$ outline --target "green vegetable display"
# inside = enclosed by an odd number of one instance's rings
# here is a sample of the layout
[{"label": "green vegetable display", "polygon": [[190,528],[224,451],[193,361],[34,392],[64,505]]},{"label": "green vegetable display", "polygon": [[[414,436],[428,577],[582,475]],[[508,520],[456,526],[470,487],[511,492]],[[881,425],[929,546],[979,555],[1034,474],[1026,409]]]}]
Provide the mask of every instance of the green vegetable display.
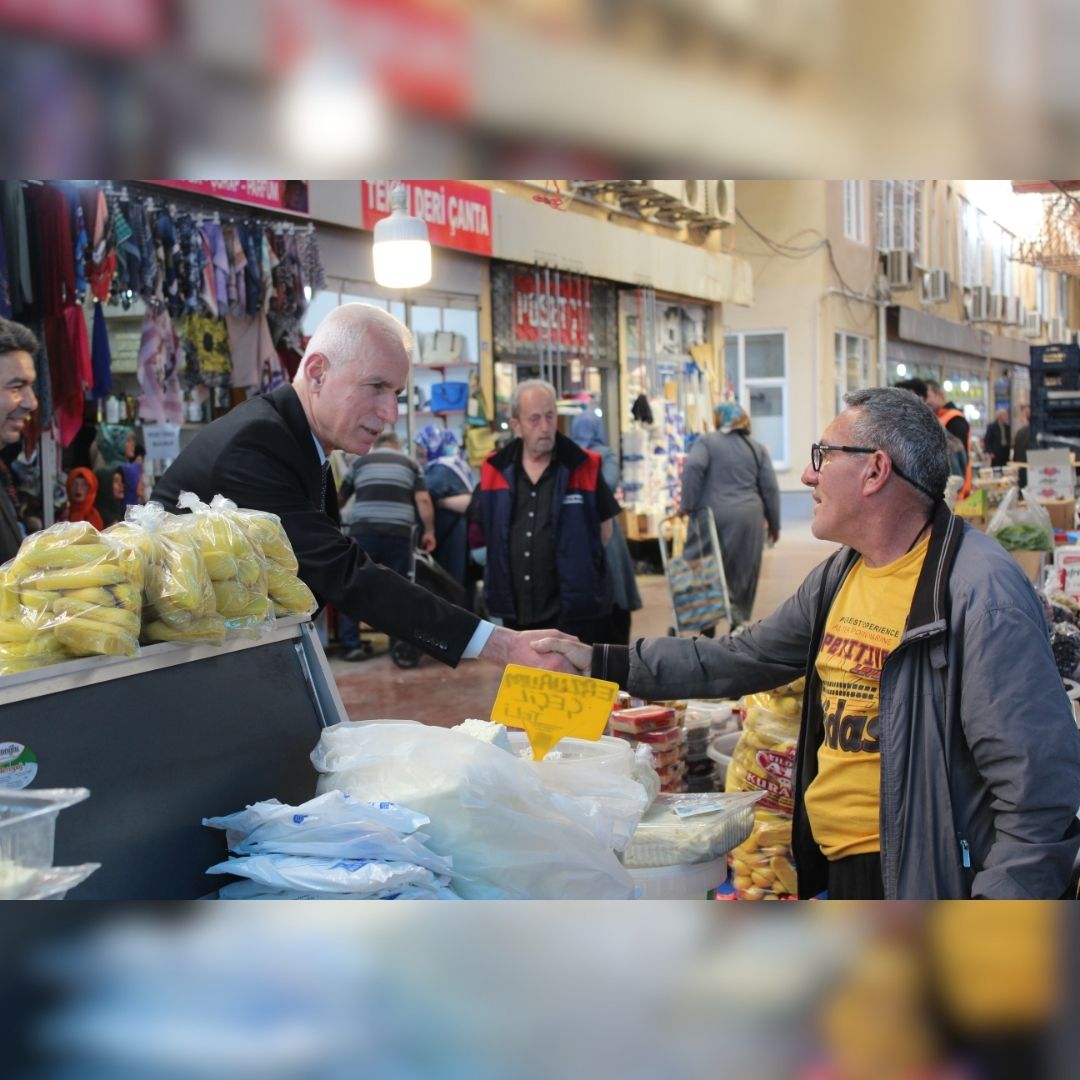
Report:
[{"label": "green vegetable display", "polygon": [[1052,551],[1054,546],[1053,532],[1051,528],[1029,523],[1014,523],[1005,526],[992,535],[1008,551]]}]

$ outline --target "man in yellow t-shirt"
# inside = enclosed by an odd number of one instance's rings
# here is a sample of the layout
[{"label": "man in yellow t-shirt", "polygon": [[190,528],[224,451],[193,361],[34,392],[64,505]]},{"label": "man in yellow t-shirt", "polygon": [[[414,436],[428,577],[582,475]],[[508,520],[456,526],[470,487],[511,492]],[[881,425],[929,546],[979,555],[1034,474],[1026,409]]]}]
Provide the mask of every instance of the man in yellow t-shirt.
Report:
[{"label": "man in yellow t-shirt", "polygon": [[830,609],[816,662],[824,717],[824,738],[818,749],[818,773],[806,792],[805,802],[814,839],[830,862],[837,863],[831,871],[855,875],[858,894],[881,889],[879,817],[880,805],[879,686],[883,665],[903,635],[916,585],[930,541],[926,535],[905,555],[883,567],[871,568],[861,557],[853,566]]}]

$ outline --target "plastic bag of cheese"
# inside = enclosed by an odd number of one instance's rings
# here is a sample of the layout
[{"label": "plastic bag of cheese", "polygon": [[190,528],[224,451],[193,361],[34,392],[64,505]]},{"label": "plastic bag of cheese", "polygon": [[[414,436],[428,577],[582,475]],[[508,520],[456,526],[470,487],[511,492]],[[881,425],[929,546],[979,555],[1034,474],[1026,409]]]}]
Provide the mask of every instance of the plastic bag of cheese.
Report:
[{"label": "plastic bag of cheese", "polygon": [[635,883],[610,849],[611,823],[591,818],[572,797],[550,790],[526,761],[494,745],[449,730],[411,722],[343,722],[325,729],[311,759],[320,774],[318,793],[340,788],[360,800],[389,800],[427,815],[431,822],[424,826],[430,850],[453,859],[456,892],[468,899],[630,899],[636,894]]}]

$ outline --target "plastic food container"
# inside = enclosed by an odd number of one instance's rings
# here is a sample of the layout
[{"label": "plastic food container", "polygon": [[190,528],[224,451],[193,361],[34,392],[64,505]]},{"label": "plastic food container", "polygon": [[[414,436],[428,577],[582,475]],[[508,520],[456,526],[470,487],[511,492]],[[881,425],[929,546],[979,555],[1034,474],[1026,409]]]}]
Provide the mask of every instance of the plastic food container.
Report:
[{"label": "plastic food container", "polygon": [[59,811],[86,799],[91,793],[85,788],[5,791],[0,788],[0,899],[34,899],[57,898],[89,876],[100,864],[56,868],[52,866],[56,820]]},{"label": "plastic food container", "polygon": [[650,732],[673,728],[676,716],[674,709],[652,706],[642,706],[640,707],[623,709],[613,713],[609,722],[612,732],[629,734],[637,738]]},{"label": "plastic food container", "polygon": [[709,893],[725,882],[727,875],[726,859],[722,857],[708,862],[686,865],[677,865],[647,868],[639,867],[627,869],[641,892],[640,899],[652,900],[663,899],[706,899]]},{"label": "plastic food container", "polygon": [[[605,767],[627,776],[631,775],[633,764],[633,750],[626,740],[602,735],[599,740],[595,741],[566,737],[560,740],[538,765],[546,769],[573,770],[583,765]],[[507,733],[513,753],[531,758],[531,750],[526,732],[509,729]]]},{"label": "plastic food container", "polygon": [[708,792],[697,794],[661,794],[644,814],[624,854],[626,867],[663,866],[711,861],[738,847],[751,833],[755,821],[754,807],[761,795],[747,792],[725,793]]},{"label": "plastic food container", "polygon": [[738,702],[728,700],[722,701],[713,701],[692,699],[687,702],[685,725],[688,731],[695,728],[702,728],[713,733],[737,728],[739,720]]},{"label": "plastic food container", "polygon": [[651,745],[649,748],[652,757],[653,767],[659,772],[664,769],[677,764],[684,762],[684,756],[681,747],[676,747],[670,750],[664,751],[656,751]]}]

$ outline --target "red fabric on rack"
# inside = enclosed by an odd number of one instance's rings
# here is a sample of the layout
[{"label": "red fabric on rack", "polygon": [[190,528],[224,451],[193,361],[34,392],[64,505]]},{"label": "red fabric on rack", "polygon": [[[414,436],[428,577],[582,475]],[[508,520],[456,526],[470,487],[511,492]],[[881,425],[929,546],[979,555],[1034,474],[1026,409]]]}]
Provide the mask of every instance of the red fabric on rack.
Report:
[{"label": "red fabric on rack", "polygon": [[43,320],[45,342],[49,360],[54,410],[61,447],[68,447],[83,425],[85,388],[92,388],[92,362],[87,331],[82,307],[70,304],[59,316],[51,316]]}]

